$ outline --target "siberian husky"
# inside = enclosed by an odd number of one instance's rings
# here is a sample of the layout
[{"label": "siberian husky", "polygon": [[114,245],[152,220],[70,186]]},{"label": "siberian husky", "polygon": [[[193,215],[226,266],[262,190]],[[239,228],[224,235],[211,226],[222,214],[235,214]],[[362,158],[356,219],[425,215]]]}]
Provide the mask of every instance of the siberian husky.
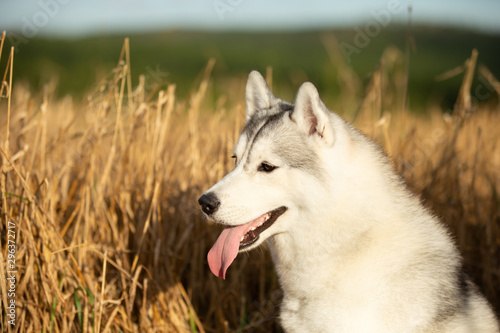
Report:
[{"label": "siberian husky", "polygon": [[280,321],[286,332],[384,332],[458,332],[462,333],[499,332],[498,322],[488,303],[462,271],[462,261],[450,236],[438,219],[421,204],[418,198],[409,191],[378,145],[326,108],[313,84],[306,82],[299,88],[294,106],[275,97],[260,74],[254,70],[249,76],[246,91],[247,112],[245,126],[234,150],[235,168],[198,199],[205,216],[226,227],[208,254],[208,261],[211,271],[224,279],[228,268],[239,253],[253,249],[267,241],[284,296],[281,308]]}]

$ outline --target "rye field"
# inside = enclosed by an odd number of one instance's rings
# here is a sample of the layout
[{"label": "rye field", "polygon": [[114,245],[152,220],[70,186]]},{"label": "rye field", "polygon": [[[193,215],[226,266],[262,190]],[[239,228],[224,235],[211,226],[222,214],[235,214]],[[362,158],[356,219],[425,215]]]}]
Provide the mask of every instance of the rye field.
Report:
[{"label": "rye field", "polygon": [[[206,256],[221,229],[202,218],[197,202],[198,196],[233,168],[232,149],[244,124],[246,72],[219,81],[216,71],[217,61],[211,58],[200,67],[186,94],[178,94],[179,86],[175,82],[153,85],[147,72],[132,76],[134,46],[127,39],[116,50],[115,68],[104,75],[83,98],[57,95],[57,80],[48,79],[37,89],[15,79],[16,53],[4,46],[5,35],[0,48],[0,164],[0,331],[8,332],[281,332],[277,318],[281,294],[269,254],[265,248],[238,257],[223,282],[209,272]],[[461,65],[443,73],[436,79],[459,78],[460,83],[452,109],[445,113],[437,103],[427,103],[423,112],[413,112],[408,103],[408,69],[405,51],[390,47],[386,48],[368,80],[362,80],[340,54],[337,39],[326,36],[323,42],[339,87],[335,99],[324,98],[328,106],[380,143],[413,190],[447,225],[463,255],[466,269],[499,313],[500,305],[500,84],[491,71],[477,60],[482,51],[472,49]],[[271,87],[277,84],[273,67],[269,65],[263,73]],[[282,91],[292,91],[296,88],[279,81]]]}]

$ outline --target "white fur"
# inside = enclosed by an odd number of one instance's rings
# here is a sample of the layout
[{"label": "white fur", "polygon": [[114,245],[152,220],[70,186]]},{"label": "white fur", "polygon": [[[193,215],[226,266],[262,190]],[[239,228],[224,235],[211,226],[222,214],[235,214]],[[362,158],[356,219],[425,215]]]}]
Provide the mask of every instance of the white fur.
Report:
[{"label": "white fur", "polygon": [[[499,332],[498,323],[486,300],[473,289],[460,299],[457,275],[461,259],[448,233],[435,216],[422,206],[418,198],[409,192],[400,178],[392,169],[388,160],[376,145],[324,106],[315,87],[310,83],[305,83],[299,90],[294,109],[290,117],[284,116],[272,136],[260,133],[258,140],[243,133],[235,149],[238,161],[234,170],[208,191],[217,195],[221,203],[219,209],[210,217],[221,224],[236,225],[245,223],[280,206],[285,206],[289,209],[268,229],[263,232],[253,248],[267,240],[284,295],[281,311],[281,323],[286,332],[408,332]],[[259,73],[251,72],[247,89],[247,122],[262,112],[274,114],[280,101],[273,96]],[[300,148],[307,149],[319,160],[320,176],[299,168],[292,168],[286,156],[281,158],[274,153],[273,147],[287,147],[287,138],[294,137],[301,134]],[[270,173],[258,172],[257,168],[264,160],[278,167]],[[456,304],[445,311],[447,304]]]}]

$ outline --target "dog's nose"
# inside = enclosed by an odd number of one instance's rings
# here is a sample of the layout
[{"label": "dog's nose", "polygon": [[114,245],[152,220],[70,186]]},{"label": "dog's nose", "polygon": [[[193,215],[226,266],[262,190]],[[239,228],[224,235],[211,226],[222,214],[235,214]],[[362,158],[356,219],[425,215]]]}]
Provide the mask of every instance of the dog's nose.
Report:
[{"label": "dog's nose", "polygon": [[198,203],[201,205],[202,211],[208,215],[210,215],[216,212],[220,204],[220,202],[217,197],[217,196],[212,193],[207,193],[209,194],[204,194],[198,199]]}]

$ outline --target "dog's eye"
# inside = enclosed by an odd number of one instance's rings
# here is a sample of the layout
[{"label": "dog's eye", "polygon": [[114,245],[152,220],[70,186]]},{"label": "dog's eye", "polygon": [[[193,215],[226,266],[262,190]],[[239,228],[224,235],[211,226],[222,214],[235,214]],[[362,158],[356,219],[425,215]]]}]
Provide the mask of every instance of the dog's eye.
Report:
[{"label": "dog's eye", "polygon": [[259,171],[265,172],[267,173],[272,172],[275,168],[276,170],[276,166],[274,166],[266,162],[263,162],[259,165],[258,170]]}]

